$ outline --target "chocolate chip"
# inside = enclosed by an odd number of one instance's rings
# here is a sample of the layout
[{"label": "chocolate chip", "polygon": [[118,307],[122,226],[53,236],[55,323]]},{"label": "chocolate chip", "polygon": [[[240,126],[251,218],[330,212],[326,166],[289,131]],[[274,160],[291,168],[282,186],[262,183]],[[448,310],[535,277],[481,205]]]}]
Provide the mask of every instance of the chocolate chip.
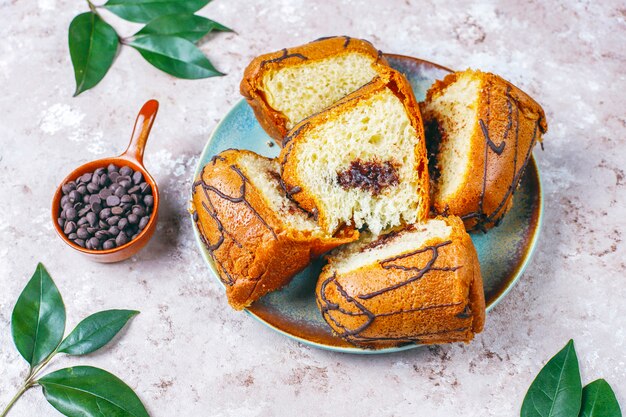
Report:
[{"label": "chocolate chip", "polygon": [[101,167],[102,168],[98,168],[94,171],[94,175],[99,177],[105,173],[106,169]]},{"label": "chocolate chip", "polygon": [[74,190],[73,190],[68,194],[69,198],[69,202],[74,203],[78,201],[82,201],[82,197],[78,191]]},{"label": "chocolate chip", "polygon": [[121,203],[123,203],[127,204],[128,203],[132,203],[133,201],[130,195],[126,194],[120,197]]},{"label": "chocolate chip", "polygon": [[141,183],[143,180],[143,176],[141,172],[140,171],[136,171],[132,176],[133,183],[136,185]]},{"label": "chocolate chip", "polygon": [[111,213],[114,215],[119,215],[123,214],[124,210],[123,208],[119,206],[116,206],[111,208]]},{"label": "chocolate chip", "polygon": [[154,202],[154,199],[152,195],[148,195],[144,196],[143,200],[146,205],[146,206],[150,207],[153,206]]},{"label": "chocolate chip", "polygon": [[110,189],[106,188],[104,188],[100,190],[98,194],[98,197],[103,200],[107,200],[105,199],[113,194],[113,193]]},{"label": "chocolate chip", "polygon": [[75,233],[71,233],[67,235],[70,240],[74,240],[77,239],[77,234]]},{"label": "chocolate chip", "polygon": [[120,230],[125,229],[128,225],[129,223],[127,218],[121,218],[117,225],[117,226]]},{"label": "chocolate chip", "polygon": [[110,173],[117,172],[119,168],[114,164],[109,164],[107,167],[107,172]]},{"label": "chocolate chip", "polygon": [[134,205],[132,208],[132,214],[134,214],[140,217],[142,217],[144,216],[146,211],[142,206],[138,205]]},{"label": "chocolate chip", "polygon": [[79,227],[82,226],[86,224],[88,224],[88,222],[87,218],[80,218],[77,223],[78,228]]},{"label": "chocolate chip", "polygon": [[91,181],[93,173],[84,173],[79,179],[79,181],[84,183],[88,183]]},{"label": "chocolate chip", "polygon": [[109,207],[116,206],[120,204],[120,199],[118,196],[115,195],[107,197],[106,202]]},{"label": "chocolate chip", "polygon": [[89,203],[92,204],[99,203],[101,202],[101,198],[96,194],[91,194],[89,198]]},{"label": "chocolate chip", "polygon": [[97,217],[95,213],[94,212],[91,212],[87,213],[84,219],[86,220],[84,221],[89,223],[91,227],[93,227],[95,226],[97,221]]},{"label": "chocolate chip", "polygon": [[129,214],[127,218],[129,223],[132,224],[137,224],[139,221],[139,217],[135,214]]},{"label": "chocolate chip", "polygon": [[101,220],[105,220],[109,217],[110,217],[112,213],[110,208],[106,208],[102,209],[99,215],[99,216]]},{"label": "chocolate chip", "polygon": [[101,212],[102,208],[102,207],[101,203],[94,203],[90,205],[93,212],[97,215]]},{"label": "chocolate chip", "polygon": [[65,217],[67,220],[71,220],[73,221],[77,219],[77,211],[72,206],[64,211],[65,213]]},{"label": "chocolate chip", "polygon": [[[120,228],[119,230],[118,226],[111,226],[107,231],[110,236],[117,236],[120,232]],[[125,220],[124,218],[123,220]]]},{"label": "chocolate chip", "polygon": [[87,229],[86,229],[89,234],[92,235],[98,230],[98,228],[92,227],[87,227]]},{"label": "chocolate chip", "polygon": [[85,195],[88,191],[86,186],[85,185],[81,185],[77,187],[76,192],[77,190],[80,194]]},{"label": "chocolate chip", "polygon": [[119,173],[124,176],[127,176],[132,175],[133,171],[133,169],[127,166],[124,166],[120,168]]},{"label": "chocolate chip", "polygon": [[146,183],[144,182],[140,184],[141,193],[144,194],[151,194],[151,187]]},{"label": "chocolate chip", "polygon": [[119,172],[111,172],[108,177],[112,183],[116,183],[117,178],[121,177],[120,176]]},{"label": "chocolate chip", "polygon": [[110,184],[110,180],[109,179],[108,174],[102,174],[98,177],[97,176],[97,183],[100,188],[108,186]]},{"label": "chocolate chip", "polygon": [[128,242],[128,238],[125,232],[121,231],[117,236],[115,240],[116,244],[119,246],[121,246],[127,243]]},{"label": "chocolate chip", "polygon": [[77,227],[76,223],[73,221],[67,221],[65,224],[64,229],[64,233],[67,235],[76,231]]},{"label": "chocolate chip", "polygon": [[99,186],[92,183],[89,183],[87,186],[87,190],[91,193],[93,194],[98,192],[99,190]]},{"label": "chocolate chip", "polygon": [[84,207],[78,211],[78,216],[82,218],[83,217],[88,213],[90,212],[91,208],[90,206],[86,206]]},{"label": "chocolate chip", "polygon": [[94,235],[95,237],[102,241],[102,240],[106,240],[110,235],[108,231],[99,230],[94,233]]},{"label": "chocolate chip", "polygon": [[149,217],[147,216],[143,216],[145,217],[142,217],[139,223],[139,229],[143,230],[147,225],[149,221]]},{"label": "chocolate chip", "polygon": [[98,249],[99,245],[100,247],[100,241],[95,237],[91,237],[87,242],[87,247],[91,246],[90,250],[91,249]]},{"label": "chocolate chip", "polygon": [[83,239],[77,238],[79,239],[75,239],[74,242],[76,244],[79,246],[84,248],[85,246],[85,240]]},{"label": "chocolate chip", "polygon": [[116,225],[119,222],[120,218],[119,216],[112,216],[107,219],[107,223],[112,226]]},{"label": "chocolate chip", "polygon": [[103,247],[104,250],[108,250],[112,249],[116,247],[116,243],[115,239],[109,239],[104,242],[102,247]]},{"label": "chocolate chip", "polygon": [[120,185],[115,191],[114,195],[119,198],[126,194],[126,188]]},{"label": "chocolate chip", "polygon": [[79,239],[86,239],[91,235],[87,232],[87,228],[83,226],[77,229],[76,233]]},{"label": "chocolate chip", "polygon": [[108,223],[104,220],[99,220],[98,223],[98,227],[101,229],[106,229],[108,227]]}]

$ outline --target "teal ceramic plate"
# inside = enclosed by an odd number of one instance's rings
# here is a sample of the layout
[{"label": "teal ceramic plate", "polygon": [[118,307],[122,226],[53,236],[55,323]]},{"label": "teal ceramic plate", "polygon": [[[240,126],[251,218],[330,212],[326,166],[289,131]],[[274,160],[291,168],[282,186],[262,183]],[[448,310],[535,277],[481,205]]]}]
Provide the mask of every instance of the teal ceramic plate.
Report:
[{"label": "teal ceramic plate", "polygon": [[[477,250],[483,276],[487,310],[491,310],[511,289],[522,274],[531,257],[539,235],[543,209],[542,195],[539,172],[533,158],[528,166],[515,195],[513,208],[505,217],[500,226],[485,233],[471,236]],[[355,347],[335,336],[323,319],[315,303],[314,289],[323,261],[318,260],[294,278],[288,286],[279,291],[266,295],[246,311],[261,322],[280,333],[312,346],[336,351],[352,353],[389,353],[414,348],[419,345],[413,344],[378,350],[368,350]],[[258,123],[247,103],[242,99],[231,110],[216,128],[205,147],[196,169],[195,178],[214,155],[228,148],[248,149],[265,156],[274,157],[280,152],[277,146],[267,146],[271,140]],[[435,64],[414,58],[396,55],[385,55],[391,65],[406,75],[412,86],[418,101],[423,100],[427,90],[435,79],[442,79],[450,70]],[[195,224],[192,219],[197,243],[217,283],[221,284],[214,264],[199,237]]]}]

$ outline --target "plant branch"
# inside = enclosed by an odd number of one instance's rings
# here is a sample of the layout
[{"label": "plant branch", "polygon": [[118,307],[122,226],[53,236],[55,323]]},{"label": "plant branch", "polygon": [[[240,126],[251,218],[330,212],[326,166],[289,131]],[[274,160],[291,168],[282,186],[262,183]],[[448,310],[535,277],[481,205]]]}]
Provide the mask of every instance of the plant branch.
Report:
[{"label": "plant branch", "polygon": [[[57,353],[58,346],[44,361],[34,368],[31,371],[27,379],[27,381],[31,381],[35,379],[37,375],[48,364]],[[2,417],[1,414],[0,417]]]},{"label": "plant branch", "polygon": [[30,388],[36,384],[31,378],[30,378],[25,381],[25,382],[8,404],[5,408],[0,415],[0,417],[5,417],[17,400]]},{"label": "plant branch", "polygon": [[57,350],[55,349],[44,361],[35,367],[31,368],[24,383],[2,412],[0,415],[0,417],[5,417],[12,407],[17,400],[30,388],[37,384],[36,378],[41,371],[43,370],[56,354]]}]

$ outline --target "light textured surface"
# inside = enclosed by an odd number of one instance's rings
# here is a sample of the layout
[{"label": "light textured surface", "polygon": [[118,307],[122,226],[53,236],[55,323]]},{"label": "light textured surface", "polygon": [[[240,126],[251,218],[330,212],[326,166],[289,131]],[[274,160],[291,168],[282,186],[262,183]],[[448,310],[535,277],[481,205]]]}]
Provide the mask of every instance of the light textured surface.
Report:
[{"label": "light textured surface", "polygon": [[[626,5],[619,1],[544,2],[494,1],[475,4],[457,2],[455,6],[407,0],[337,2],[294,0],[272,2],[216,0],[201,12],[237,30],[239,34],[215,34],[202,48],[227,77],[198,81],[178,81],[148,66],[135,51],[124,48],[106,79],[93,90],[72,99],[74,84],[67,46],[67,28],[73,16],[87,9],[83,3],[57,0],[0,1],[0,191],[0,406],[7,402],[27,371],[11,341],[9,321],[14,302],[39,260],[45,263],[64,295],[69,317],[68,329],[89,313],[105,308],[135,308],[142,312],[112,346],[82,359],[58,358],[53,368],[75,363],[100,365],[120,376],[136,390],[153,416],[341,416],[345,415],[518,416],[525,391],[543,363],[574,337],[584,382],[605,376],[626,408],[626,288],[624,284],[626,216],[626,119],[624,109],[626,50]],[[351,356],[316,350],[278,335],[246,315],[231,311],[196,248],[186,210],[193,168],[206,139],[226,110],[239,99],[238,84],[244,68],[253,56],[335,33],[367,38],[384,51],[417,56],[457,69],[469,66],[499,73],[535,97],[545,108],[549,124],[545,152],[535,151],[543,175],[546,201],[545,225],[536,255],[519,284],[487,318],[485,331],[471,344],[424,348],[387,356]],[[75,166],[98,157],[120,153],[125,147],[136,112],[147,98],[157,98],[162,104],[146,154],[146,165],[160,184],[163,199],[159,228],[151,243],[133,259],[116,265],[97,265],[68,250],[52,229],[49,204],[56,184]],[[34,388],[12,410],[13,417],[58,415]],[[131,34],[134,28],[123,23],[124,34]],[[106,14],[107,19],[119,27],[119,20]]]}]

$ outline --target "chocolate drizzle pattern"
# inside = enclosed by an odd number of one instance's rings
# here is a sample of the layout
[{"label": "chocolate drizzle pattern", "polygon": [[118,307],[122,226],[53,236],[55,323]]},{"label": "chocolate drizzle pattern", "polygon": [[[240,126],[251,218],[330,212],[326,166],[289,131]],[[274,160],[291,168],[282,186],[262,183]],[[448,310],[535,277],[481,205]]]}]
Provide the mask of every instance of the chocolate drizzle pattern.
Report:
[{"label": "chocolate drizzle pattern", "polygon": [[[462,267],[436,267],[435,263],[438,257],[438,249],[452,243],[450,240],[441,243],[425,247],[411,252],[386,259],[378,262],[384,269],[399,269],[405,271],[416,271],[410,278],[399,283],[370,293],[351,296],[338,281],[335,273],[323,281],[320,287],[319,305],[323,317],[335,326],[333,327],[339,336],[352,343],[364,343],[382,341],[395,341],[398,345],[409,343],[418,343],[425,337],[441,334],[467,331],[470,327],[463,327],[455,329],[424,333],[415,335],[399,337],[371,337],[361,334],[373,324],[376,318],[436,309],[441,309],[459,306],[462,302],[429,305],[413,309],[407,309],[375,314],[359,300],[368,300],[402,287],[418,280],[431,271],[455,271]],[[400,266],[394,262],[429,251],[432,255],[423,268]],[[336,290],[346,302],[355,307],[357,311],[351,311],[342,307],[328,298],[328,293],[330,286],[334,286]],[[340,314],[355,317],[362,317],[364,320],[362,324],[353,329],[347,328],[333,314]],[[471,318],[471,312],[467,304],[462,313],[456,316],[462,319]]]},{"label": "chocolate drizzle pattern", "polygon": [[266,65],[270,63],[273,63],[280,62],[287,59],[292,58],[298,58],[302,60],[308,60],[308,57],[304,56],[304,55],[299,53],[295,53],[289,54],[287,48],[283,48],[285,49],[282,49],[282,55],[276,58],[265,60],[261,62],[260,67],[262,68]]},{"label": "chocolate drizzle pattern", "polygon": [[[358,298],[365,300],[370,299],[385,293],[402,287],[420,279],[427,273],[434,270],[443,271],[455,271],[461,267],[435,267],[434,265],[439,255],[438,249],[453,243],[450,241],[446,241],[435,245],[429,246],[410,252],[380,261],[380,266],[384,269],[396,269],[404,271],[412,271],[416,274],[406,280],[388,287],[366,294],[358,295]],[[396,264],[394,262],[405,259],[418,254],[426,252],[431,252],[431,257],[424,267],[420,268],[414,267],[406,267],[402,265]]]},{"label": "chocolate drizzle pattern", "polygon": [[[514,193],[519,183],[531,156],[532,150],[537,140],[537,131],[541,122],[540,118],[536,120],[531,141],[522,163],[518,171],[519,135],[520,114],[519,105],[514,105],[514,100],[511,94],[511,87],[507,86],[506,90],[507,106],[507,124],[502,139],[497,146],[490,136],[490,100],[491,90],[487,89],[487,106],[486,120],[479,118],[479,124],[485,141],[482,188],[477,210],[461,217],[464,221],[472,219],[476,222],[468,231],[479,231],[486,232],[488,225],[498,226],[504,216],[506,204]],[[491,213],[487,213],[484,206],[488,185],[487,177],[488,171],[489,151],[493,152],[496,156],[501,156],[504,151],[507,141],[514,128],[514,147],[512,151],[514,156],[512,168],[512,179],[505,194],[497,206]]]},{"label": "chocolate drizzle pattern", "polygon": [[[273,229],[250,203],[246,198],[247,186],[249,182],[248,178],[244,175],[240,168],[235,165],[230,165],[229,168],[235,172],[241,179],[241,185],[239,189],[239,195],[233,196],[227,194],[206,182],[201,174],[200,179],[193,183],[194,193],[198,191],[198,187],[204,194],[207,200],[202,202],[202,209],[214,220],[219,236],[215,243],[211,243],[206,239],[207,233],[204,231],[201,223],[197,221],[197,211],[194,218],[198,227],[201,231],[200,236],[209,253],[226,277],[225,279],[220,274],[220,280],[231,287],[236,282],[219,260],[214,254],[224,242],[227,235],[237,247],[244,249],[243,243],[238,241],[232,233],[226,229],[220,219],[211,197],[215,196],[235,204],[244,204],[251,212],[270,232],[275,240],[278,237]],[[211,159],[211,163],[215,165],[218,160],[224,162],[226,159],[217,154]],[[252,253],[249,249],[245,249],[250,253]]]}]

